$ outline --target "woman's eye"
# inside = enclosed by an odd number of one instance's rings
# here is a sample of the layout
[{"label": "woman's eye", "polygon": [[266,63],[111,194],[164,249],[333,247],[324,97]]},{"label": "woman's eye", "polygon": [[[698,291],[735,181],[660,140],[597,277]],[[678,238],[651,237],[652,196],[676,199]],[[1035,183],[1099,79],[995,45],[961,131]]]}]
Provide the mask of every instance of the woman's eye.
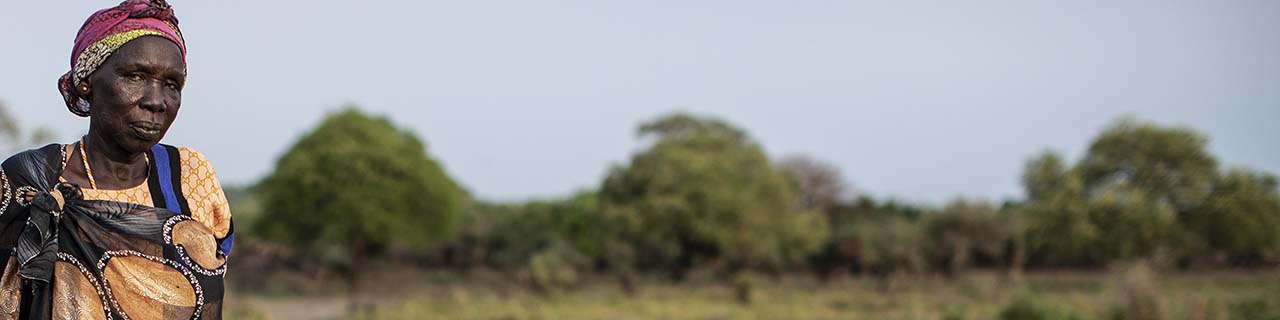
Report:
[{"label": "woman's eye", "polygon": [[168,81],[170,82],[166,82],[166,87],[173,90],[179,90],[179,86],[176,82]]},{"label": "woman's eye", "polygon": [[139,81],[143,80],[143,78],[141,74],[137,73],[131,73],[126,75],[126,78],[132,81]]}]

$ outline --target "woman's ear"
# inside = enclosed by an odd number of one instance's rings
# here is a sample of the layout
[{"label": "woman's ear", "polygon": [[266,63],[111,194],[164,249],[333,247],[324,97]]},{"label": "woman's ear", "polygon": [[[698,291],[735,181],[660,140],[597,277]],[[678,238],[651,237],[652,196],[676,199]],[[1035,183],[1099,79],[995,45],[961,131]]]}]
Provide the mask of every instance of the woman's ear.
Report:
[{"label": "woman's ear", "polygon": [[90,94],[90,88],[88,84],[89,83],[81,83],[76,89],[80,95],[82,97],[86,100],[89,100]]}]

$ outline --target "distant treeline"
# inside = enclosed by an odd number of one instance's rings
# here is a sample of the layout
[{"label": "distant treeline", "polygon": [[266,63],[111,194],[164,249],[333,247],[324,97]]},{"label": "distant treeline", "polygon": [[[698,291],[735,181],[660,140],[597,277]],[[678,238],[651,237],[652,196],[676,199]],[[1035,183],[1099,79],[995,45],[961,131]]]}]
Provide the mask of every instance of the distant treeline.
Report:
[{"label": "distant treeline", "polygon": [[1022,176],[1027,198],[999,203],[963,198],[939,208],[853,196],[837,168],[803,155],[773,161],[745,131],[719,119],[676,113],[640,125],[639,134],[648,146],[625,164],[613,167],[599,188],[559,199],[514,203],[491,203],[470,198],[424,153],[421,141],[383,118],[369,117],[353,109],[334,114],[281,159],[273,175],[244,195],[237,194],[237,223],[249,233],[311,252],[333,253],[358,271],[362,260],[387,252],[406,252],[423,265],[464,270],[480,268],[519,271],[544,289],[572,285],[583,272],[620,276],[624,284],[638,274],[657,274],[679,279],[698,274],[727,277],[746,271],[770,273],[813,272],[824,276],[841,274],[956,273],[974,267],[1010,269],[1100,267],[1117,260],[1141,259],[1169,267],[1259,266],[1280,263],[1280,194],[1275,176],[1242,168],[1223,169],[1206,149],[1207,137],[1189,128],[1161,126],[1129,119],[1119,120],[1094,138],[1085,156],[1072,163],[1051,150],[1026,162]]}]

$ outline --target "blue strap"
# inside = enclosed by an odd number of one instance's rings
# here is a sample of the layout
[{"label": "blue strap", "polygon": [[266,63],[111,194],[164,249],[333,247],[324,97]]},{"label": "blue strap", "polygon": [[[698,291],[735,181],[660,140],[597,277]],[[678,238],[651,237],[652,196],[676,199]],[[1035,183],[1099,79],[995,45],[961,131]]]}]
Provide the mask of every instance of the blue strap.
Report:
[{"label": "blue strap", "polygon": [[234,238],[234,234],[228,234],[226,238],[222,240],[220,244],[219,243],[219,247],[225,255],[229,255],[232,249]]},{"label": "blue strap", "polygon": [[[170,155],[165,146],[158,144],[152,147],[152,153],[155,157],[154,162],[156,166],[156,173],[161,192],[165,201],[166,208],[178,214],[185,214],[182,210],[182,206],[178,199],[173,182],[176,178],[171,168]],[[218,245],[224,254],[230,254],[234,238],[234,234],[229,232],[226,238],[220,240]]]},{"label": "blue strap", "polygon": [[172,182],[172,174],[170,166],[169,155],[167,151],[163,145],[157,144],[152,147],[152,154],[155,156],[154,163],[157,169],[157,176],[167,209],[175,212],[179,214],[183,214],[181,207],[176,196],[175,189]]}]

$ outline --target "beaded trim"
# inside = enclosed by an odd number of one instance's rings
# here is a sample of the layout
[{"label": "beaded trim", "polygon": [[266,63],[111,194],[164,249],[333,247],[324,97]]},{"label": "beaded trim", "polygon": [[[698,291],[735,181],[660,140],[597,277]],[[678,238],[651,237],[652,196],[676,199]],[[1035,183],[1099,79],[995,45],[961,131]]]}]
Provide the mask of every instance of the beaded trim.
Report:
[{"label": "beaded trim", "polygon": [[80,263],[77,259],[69,254],[62,252],[57,252],[58,259],[62,261],[68,262],[76,266],[83,275],[88,279],[95,289],[99,299],[102,304],[104,313],[107,319],[112,319],[110,307],[105,301],[106,301],[103,287],[84,265]]},{"label": "beaded trim", "polygon": [[0,195],[3,199],[0,202],[0,214],[2,214],[6,211],[8,206],[11,201],[12,192],[9,181],[6,174],[3,169],[0,169],[0,179],[3,183],[3,195]]},{"label": "beaded trim", "polygon": [[[175,215],[167,220],[163,226],[163,238],[165,243],[172,245],[176,248],[179,256],[183,263],[195,271],[206,276],[211,276],[211,277],[224,275],[227,269],[227,262],[225,257],[222,264],[216,268],[212,269],[207,269],[191,260],[189,253],[185,249],[184,245],[174,243],[172,237],[173,227],[178,223],[184,221],[196,221],[192,218],[184,215]],[[226,257],[225,253],[222,252],[221,248],[217,248],[217,254]]]},{"label": "beaded trim", "polygon": [[[98,262],[97,267],[99,272],[105,274],[105,268],[108,261],[114,257],[125,256],[131,256],[144,258],[151,261],[165,264],[179,271],[191,284],[195,292],[196,301],[191,319],[198,320],[204,305],[204,294],[202,288],[197,280],[187,268],[171,260],[152,256],[131,250],[106,251]],[[131,319],[120,307],[112,292],[108,279],[104,276],[102,279],[106,295],[114,308],[119,311],[118,313],[123,319],[127,320]]]},{"label": "beaded trim", "polygon": [[59,173],[63,172],[66,168],[66,164],[68,156],[66,150],[70,145],[71,144],[66,144],[59,148],[61,157]]},{"label": "beaded trim", "polygon": [[18,188],[13,196],[14,200],[20,205],[24,207],[30,205],[32,199],[27,199],[24,194],[37,192],[37,189],[31,186],[23,186]]}]

